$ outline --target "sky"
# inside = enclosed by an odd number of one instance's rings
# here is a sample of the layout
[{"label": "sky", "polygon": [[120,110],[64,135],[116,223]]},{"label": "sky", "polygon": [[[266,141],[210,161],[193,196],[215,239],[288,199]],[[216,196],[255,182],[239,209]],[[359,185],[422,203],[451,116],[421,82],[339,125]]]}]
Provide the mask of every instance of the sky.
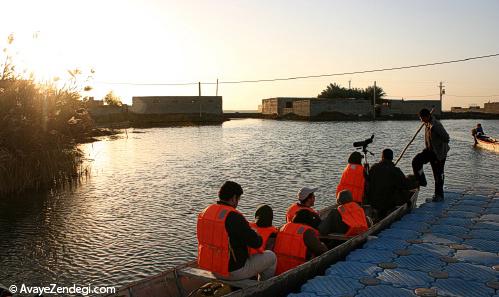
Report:
[{"label": "sky", "polygon": [[[15,42],[9,49],[23,70],[33,71],[41,81],[55,77],[64,78],[67,70],[77,68],[85,73],[96,70],[90,83],[94,89],[86,95],[100,99],[112,89],[126,103],[131,103],[131,96],[155,95],[159,96],[198,95],[198,85],[172,86],[139,84],[201,83],[278,78],[349,72],[438,62],[499,53],[499,0],[465,1],[409,1],[403,0],[383,1],[253,0],[174,1],[160,0],[17,0],[3,2],[0,14],[0,48],[5,48],[8,34],[14,33]],[[276,97],[315,97],[331,82],[347,87],[366,88],[376,82],[387,94],[386,98],[423,99],[439,99],[438,83],[442,80],[446,91],[443,100],[444,111],[453,106],[465,106],[499,100],[499,57],[414,69],[274,82],[238,84],[220,84],[218,91],[223,98],[223,109],[228,110],[256,110],[262,99]],[[201,95],[216,95],[215,84],[202,84]]]}]

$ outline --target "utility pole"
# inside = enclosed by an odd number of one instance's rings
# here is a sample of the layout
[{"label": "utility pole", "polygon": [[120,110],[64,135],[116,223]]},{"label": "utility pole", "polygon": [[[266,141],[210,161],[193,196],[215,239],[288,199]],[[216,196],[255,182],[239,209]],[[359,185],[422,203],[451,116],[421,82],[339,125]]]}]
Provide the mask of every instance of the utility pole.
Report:
[{"label": "utility pole", "polygon": [[198,82],[198,86],[199,102],[199,116],[201,119],[201,82]]},{"label": "utility pole", "polygon": [[441,80],[439,85],[440,93],[440,111],[442,114],[443,110],[443,103],[442,99],[444,94],[445,94],[445,90],[444,87],[446,86],[444,86],[442,81]]},{"label": "utility pole", "polygon": [[377,119],[376,118],[376,81],[374,81],[373,96],[373,120]]},{"label": "utility pole", "polygon": [[349,80],[349,89],[351,89],[351,80]]},{"label": "utility pole", "polygon": [[218,96],[218,79],[217,77],[216,86],[216,96]]}]

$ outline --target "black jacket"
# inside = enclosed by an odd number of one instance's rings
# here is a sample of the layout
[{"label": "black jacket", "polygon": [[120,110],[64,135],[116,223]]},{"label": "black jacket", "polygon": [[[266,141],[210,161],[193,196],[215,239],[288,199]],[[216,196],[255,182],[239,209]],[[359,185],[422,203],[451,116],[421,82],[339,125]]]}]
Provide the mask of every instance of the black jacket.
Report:
[{"label": "black jacket", "polygon": [[366,204],[370,204],[378,213],[378,217],[382,218],[388,214],[392,209],[407,202],[409,198],[409,183],[402,171],[391,161],[382,160],[382,161],[373,165],[370,169],[368,178],[369,180],[366,200]]},{"label": "black jacket", "polygon": [[[229,271],[234,271],[243,267],[248,257],[248,247],[257,248],[262,245],[262,239],[249,225],[248,221],[241,214],[234,212],[230,212],[227,216],[225,223],[225,228],[229,238],[229,248],[230,252]],[[229,205],[221,201],[216,202],[219,204]]]}]

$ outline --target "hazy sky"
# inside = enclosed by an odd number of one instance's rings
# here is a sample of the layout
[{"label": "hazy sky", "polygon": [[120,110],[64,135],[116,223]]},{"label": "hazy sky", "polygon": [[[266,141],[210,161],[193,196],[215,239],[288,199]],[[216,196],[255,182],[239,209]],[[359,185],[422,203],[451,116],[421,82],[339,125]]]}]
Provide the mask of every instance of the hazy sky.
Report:
[{"label": "hazy sky", "polygon": [[[95,69],[94,96],[99,98],[112,89],[128,103],[133,95],[197,95],[198,86],[143,86],[106,84],[112,82],[147,83],[206,82],[243,80],[337,73],[436,62],[499,53],[499,0],[463,1],[331,1],[295,0],[275,1],[238,1],[92,0],[18,0],[2,3],[0,17],[0,46],[4,48],[7,35],[13,32],[16,36],[16,48],[18,59],[41,77],[63,76],[64,70],[77,67],[84,70]],[[480,104],[490,101],[499,101],[499,57],[489,59],[417,69],[278,82],[256,83],[219,86],[219,93],[224,99],[224,109],[256,109],[261,99],[280,96],[314,97],[332,81],[347,87],[350,79],[352,87],[365,88],[377,80],[377,85],[383,87],[389,98],[438,99],[438,82],[444,81],[447,94],[444,98],[444,109],[459,105]],[[215,95],[214,85],[202,85],[202,95]],[[36,31],[38,38],[31,38]]]}]

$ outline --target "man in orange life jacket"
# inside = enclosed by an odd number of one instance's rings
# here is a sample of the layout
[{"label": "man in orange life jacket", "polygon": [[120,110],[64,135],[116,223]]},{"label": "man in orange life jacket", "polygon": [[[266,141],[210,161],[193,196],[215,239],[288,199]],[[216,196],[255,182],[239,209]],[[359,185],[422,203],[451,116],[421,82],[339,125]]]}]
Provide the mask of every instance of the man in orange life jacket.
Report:
[{"label": "man in orange life jacket", "polygon": [[343,234],[347,236],[354,236],[364,232],[369,228],[369,220],[366,216],[364,210],[353,200],[352,193],[348,190],[342,190],[338,195],[336,200],[338,205],[336,209],[331,210],[326,219],[324,219],[319,228],[320,234],[326,235],[330,233],[336,233]]},{"label": "man in orange life jacket", "polygon": [[348,190],[352,193],[353,201],[357,202],[358,204],[362,205],[364,196],[365,180],[365,173],[364,168],[361,162],[363,157],[360,152],[353,152],[350,156],[348,160],[348,164],[344,170],[336,191],[336,197],[343,190]]},{"label": "man in orange life jacket", "polygon": [[327,247],[320,241],[318,231],[312,226],[316,223],[315,218],[315,214],[305,209],[297,211],[292,221],[285,224],[279,231],[274,248],[274,251],[277,257],[277,261],[276,276],[303,263],[314,257],[322,254],[327,251]]},{"label": "man in orange life jacket", "polygon": [[265,250],[272,250],[273,248],[278,231],[278,229],[272,225],[273,217],[273,210],[269,205],[263,204],[258,207],[255,213],[255,222],[251,222],[250,225],[262,238],[263,244],[257,249],[250,248],[249,251],[250,255],[261,253]]},{"label": "man in orange life jacket", "polygon": [[299,200],[297,203],[293,203],[288,209],[286,215],[286,222],[291,222],[294,216],[299,210],[304,209],[308,210],[313,214],[316,221],[314,227],[317,228],[320,223],[320,218],[317,213],[313,208],[315,201],[315,196],[314,192],[316,192],[319,188],[312,188],[304,187],[299,190],[297,195]]},{"label": "man in orange life jacket", "polygon": [[240,280],[250,278],[258,275],[258,280],[264,280],[273,276],[276,268],[276,257],[274,253],[268,250],[249,256],[248,252],[248,248],[259,248],[262,244],[262,237],[257,234],[250,226],[248,222],[240,212],[236,210],[238,203],[243,192],[242,187],[238,184],[231,181],[227,181],[222,186],[218,194],[219,199],[216,203],[209,206],[202,212],[198,216],[197,228],[198,248],[198,266],[203,269],[213,272],[218,278],[230,280]]}]

